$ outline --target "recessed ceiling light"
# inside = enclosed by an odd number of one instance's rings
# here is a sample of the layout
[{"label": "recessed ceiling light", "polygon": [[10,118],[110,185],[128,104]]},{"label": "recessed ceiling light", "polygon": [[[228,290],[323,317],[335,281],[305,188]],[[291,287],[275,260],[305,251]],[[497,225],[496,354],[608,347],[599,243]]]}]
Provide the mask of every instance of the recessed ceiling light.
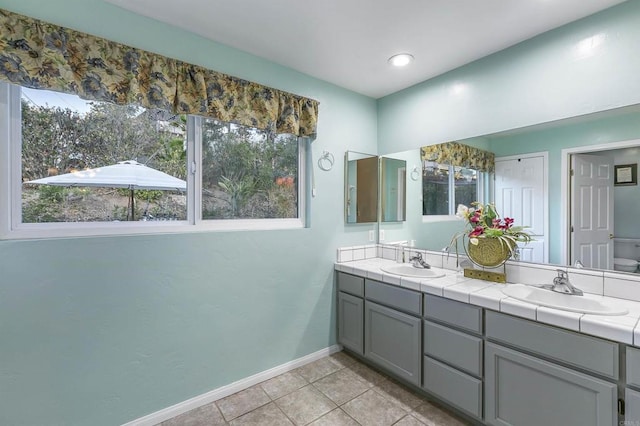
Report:
[{"label": "recessed ceiling light", "polygon": [[393,56],[388,59],[388,63],[389,63],[394,66],[399,67],[403,67],[411,63],[414,59],[413,55],[406,53],[402,53]]}]

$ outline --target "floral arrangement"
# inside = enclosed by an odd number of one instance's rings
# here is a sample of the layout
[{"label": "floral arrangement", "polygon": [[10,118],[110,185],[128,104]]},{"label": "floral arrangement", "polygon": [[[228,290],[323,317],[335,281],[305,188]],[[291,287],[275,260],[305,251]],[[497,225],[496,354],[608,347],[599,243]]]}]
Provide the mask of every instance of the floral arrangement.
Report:
[{"label": "floral arrangement", "polygon": [[465,220],[467,225],[467,229],[455,235],[452,240],[452,246],[460,238],[464,236],[468,236],[470,244],[478,245],[481,239],[491,238],[499,240],[503,246],[507,247],[512,254],[517,242],[522,242],[527,243],[532,240],[531,236],[525,231],[523,226],[514,226],[514,219],[506,217],[501,219],[497,212],[494,204],[482,204],[478,202],[473,202],[470,207],[460,204],[457,210],[456,216]]}]

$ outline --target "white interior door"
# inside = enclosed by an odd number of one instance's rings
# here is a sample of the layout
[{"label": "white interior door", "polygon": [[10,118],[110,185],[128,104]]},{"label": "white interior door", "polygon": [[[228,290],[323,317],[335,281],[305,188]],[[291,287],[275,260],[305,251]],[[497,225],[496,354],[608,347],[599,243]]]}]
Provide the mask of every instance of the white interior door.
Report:
[{"label": "white interior door", "polygon": [[520,244],[520,259],[526,261],[544,263],[548,262],[548,245],[547,236],[548,230],[547,193],[547,162],[545,153],[539,153],[513,157],[496,158],[495,185],[495,203],[499,213],[504,217],[510,217],[515,220],[515,224],[528,227],[526,231],[530,233],[535,240],[526,245]]},{"label": "white interior door", "polygon": [[571,174],[570,245],[571,265],[580,260],[585,267],[601,269],[613,269],[614,204],[613,200],[614,170],[612,158],[603,155],[587,154],[573,154],[571,158]]}]

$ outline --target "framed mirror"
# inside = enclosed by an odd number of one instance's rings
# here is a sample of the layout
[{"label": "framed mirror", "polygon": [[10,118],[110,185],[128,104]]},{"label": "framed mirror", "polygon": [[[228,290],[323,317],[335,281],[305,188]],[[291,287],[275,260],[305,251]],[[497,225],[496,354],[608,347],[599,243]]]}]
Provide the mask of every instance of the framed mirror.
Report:
[{"label": "framed mirror", "polygon": [[401,222],[406,220],[406,192],[407,172],[406,161],[398,159],[386,157],[381,157],[380,164],[381,210],[380,208],[381,222]]},{"label": "framed mirror", "polygon": [[350,224],[357,223],[369,223],[378,221],[378,195],[379,189],[378,185],[379,165],[379,160],[377,155],[362,153],[351,151],[346,151],[345,156],[345,222]]}]

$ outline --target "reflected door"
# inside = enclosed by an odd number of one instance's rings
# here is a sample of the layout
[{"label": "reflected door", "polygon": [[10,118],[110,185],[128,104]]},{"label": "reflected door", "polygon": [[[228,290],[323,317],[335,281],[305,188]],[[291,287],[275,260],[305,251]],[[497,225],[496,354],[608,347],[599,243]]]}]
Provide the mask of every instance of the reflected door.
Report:
[{"label": "reflected door", "polygon": [[607,269],[613,269],[613,250],[614,220],[613,187],[614,182],[613,169],[613,159],[602,155],[586,154],[573,154],[571,158],[571,224],[570,253],[571,265],[580,260],[586,268]]},{"label": "reflected door", "polygon": [[378,219],[377,215],[378,209],[378,157],[372,157],[357,160],[357,185],[355,190],[356,196],[356,218],[358,223],[376,222]]},{"label": "reflected door", "polygon": [[526,226],[534,240],[525,245],[520,244],[520,260],[532,262],[548,263],[547,234],[547,228],[546,221],[548,216],[546,201],[547,197],[545,184],[547,177],[545,156],[533,154],[531,156],[496,158],[495,185],[495,202],[498,212],[504,217],[510,217],[514,219],[516,225]]}]

